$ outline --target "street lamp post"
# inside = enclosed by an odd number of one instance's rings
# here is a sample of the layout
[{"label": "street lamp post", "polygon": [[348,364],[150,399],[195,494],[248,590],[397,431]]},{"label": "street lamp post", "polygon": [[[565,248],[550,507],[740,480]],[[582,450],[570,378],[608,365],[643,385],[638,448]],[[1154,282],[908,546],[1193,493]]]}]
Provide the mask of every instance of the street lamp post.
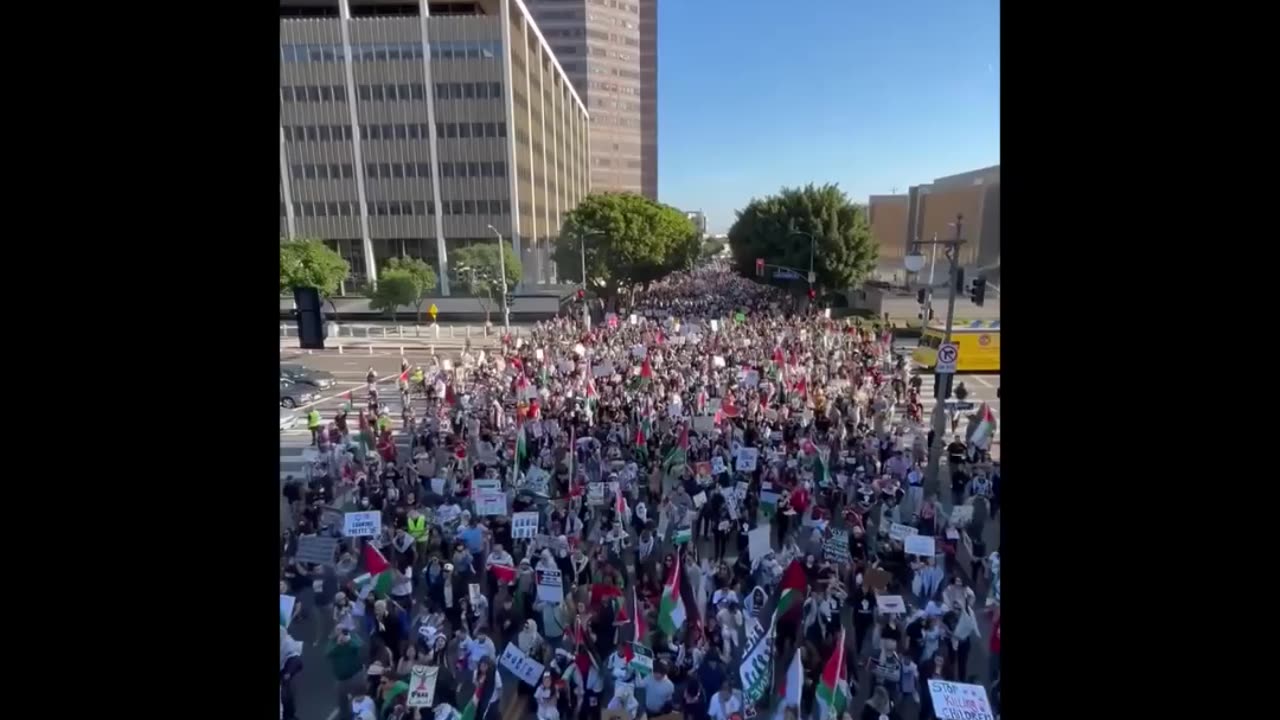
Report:
[{"label": "street lamp post", "polygon": [[816,241],[813,235],[804,231],[791,230],[788,235],[789,238],[792,235],[800,235],[810,238],[811,248],[808,275],[808,281],[809,287],[812,291],[816,278],[814,267],[816,248]]},{"label": "street lamp post", "polygon": [[[961,237],[963,215],[957,214],[955,225],[956,234],[954,239],[917,242],[913,252],[904,257],[904,264],[907,272],[918,273],[924,268],[925,257],[918,252],[921,245],[943,246],[949,263],[948,282],[948,303],[943,340],[943,344],[950,343],[954,319],[954,312],[960,267],[959,260],[959,247],[966,242]],[[954,374],[945,373],[936,385],[934,413],[932,420],[933,440],[930,445],[925,484],[925,494],[937,496],[940,490],[939,473],[946,419],[945,402],[950,396]]]},{"label": "street lamp post", "polygon": [[498,251],[500,267],[500,276],[501,280],[503,317],[504,329],[509,331],[509,308],[507,300],[508,291],[507,280],[505,272],[505,250],[501,233],[490,224],[486,226],[495,233],[498,241]]}]

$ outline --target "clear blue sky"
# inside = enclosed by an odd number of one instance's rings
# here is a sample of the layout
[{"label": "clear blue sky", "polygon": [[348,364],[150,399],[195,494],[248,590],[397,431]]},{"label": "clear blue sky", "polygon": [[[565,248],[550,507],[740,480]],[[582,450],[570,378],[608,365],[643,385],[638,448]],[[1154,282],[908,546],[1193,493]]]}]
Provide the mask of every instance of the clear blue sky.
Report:
[{"label": "clear blue sky", "polygon": [[738,210],[753,197],[774,193],[781,187],[835,181],[857,202],[939,177],[999,164],[999,0],[659,0],[659,200],[682,209],[705,211],[711,233],[727,232]]}]

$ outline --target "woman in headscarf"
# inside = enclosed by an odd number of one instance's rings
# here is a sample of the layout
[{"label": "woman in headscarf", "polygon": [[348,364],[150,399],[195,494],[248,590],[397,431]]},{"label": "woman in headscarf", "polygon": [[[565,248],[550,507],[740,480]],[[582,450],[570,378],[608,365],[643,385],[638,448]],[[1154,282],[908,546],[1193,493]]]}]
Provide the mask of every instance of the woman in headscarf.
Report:
[{"label": "woman in headscarf", "polygon": [[533,658],[542,642],[542,638],[537,629],[536,622],[531,619],[526,621],[523,628],[517,637],[517,645],[522,652]]},{"label": "woman in headscarf", "polygon": [[754,619],[759,620],[762,613],[767,602],[767,594],[763,588],[757,585],[745,599],[743,605],[747,616]]}]

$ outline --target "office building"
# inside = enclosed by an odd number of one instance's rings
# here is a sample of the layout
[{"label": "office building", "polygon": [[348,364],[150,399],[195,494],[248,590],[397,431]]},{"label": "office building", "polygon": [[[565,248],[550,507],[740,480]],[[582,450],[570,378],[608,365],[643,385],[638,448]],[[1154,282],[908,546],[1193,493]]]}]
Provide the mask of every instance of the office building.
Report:
[{"label": "office building", "polygon": [[657,200],[657,0],[527,0],[536,20],[590,111],[591,168],[592,186],[595,190],[635,192]]},{"label": "office building", "polygon": [[684,211],[685,216],[692,222],[697,229],[700,236],[705,239],[707,236],[707,223],[705,214],[700,211]]},{"label": "office building", "polygon": [[902,259],[912,242],[917,240],[946,239],[955,237],[956,214],[963,215],[961,234],[968,242],[962,246],[959,257],[961,265],[990,272],[1000,266],[1000,165],[935,179],[930,183],[910,187],[905,195],[878,195],[869,197],[869,210],[872,234],[879,248],[878,268],[881,275],[894,275],[903,279]]},{"label": "office building", "polygon": [[590,191],[588,111],[522,0],[480,0],[473,2],[393,2],[372,0],[280,0],[281,94],[281,236],[324,238],[349,261],[357,285],[367,283],[388,258],[402,255],[424,259],[436,267],[444,294],[449,292],[448,254],[452,249],[483,242],[509,241],[522,258],[525,285],[556,281],[550,253],[562,219]]}]

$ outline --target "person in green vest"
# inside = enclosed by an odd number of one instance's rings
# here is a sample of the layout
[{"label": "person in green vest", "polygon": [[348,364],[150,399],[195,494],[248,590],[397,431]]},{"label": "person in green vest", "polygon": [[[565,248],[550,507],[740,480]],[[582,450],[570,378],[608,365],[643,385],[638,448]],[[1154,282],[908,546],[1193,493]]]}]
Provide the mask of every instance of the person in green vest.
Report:
[{"label": "person in green vest", "polygon": [[308,425],[312,438],[312,445],[317,445],[318,441],[318,436],[321,429],[322,421],[320,412],[314,407],[308,413]]}]

